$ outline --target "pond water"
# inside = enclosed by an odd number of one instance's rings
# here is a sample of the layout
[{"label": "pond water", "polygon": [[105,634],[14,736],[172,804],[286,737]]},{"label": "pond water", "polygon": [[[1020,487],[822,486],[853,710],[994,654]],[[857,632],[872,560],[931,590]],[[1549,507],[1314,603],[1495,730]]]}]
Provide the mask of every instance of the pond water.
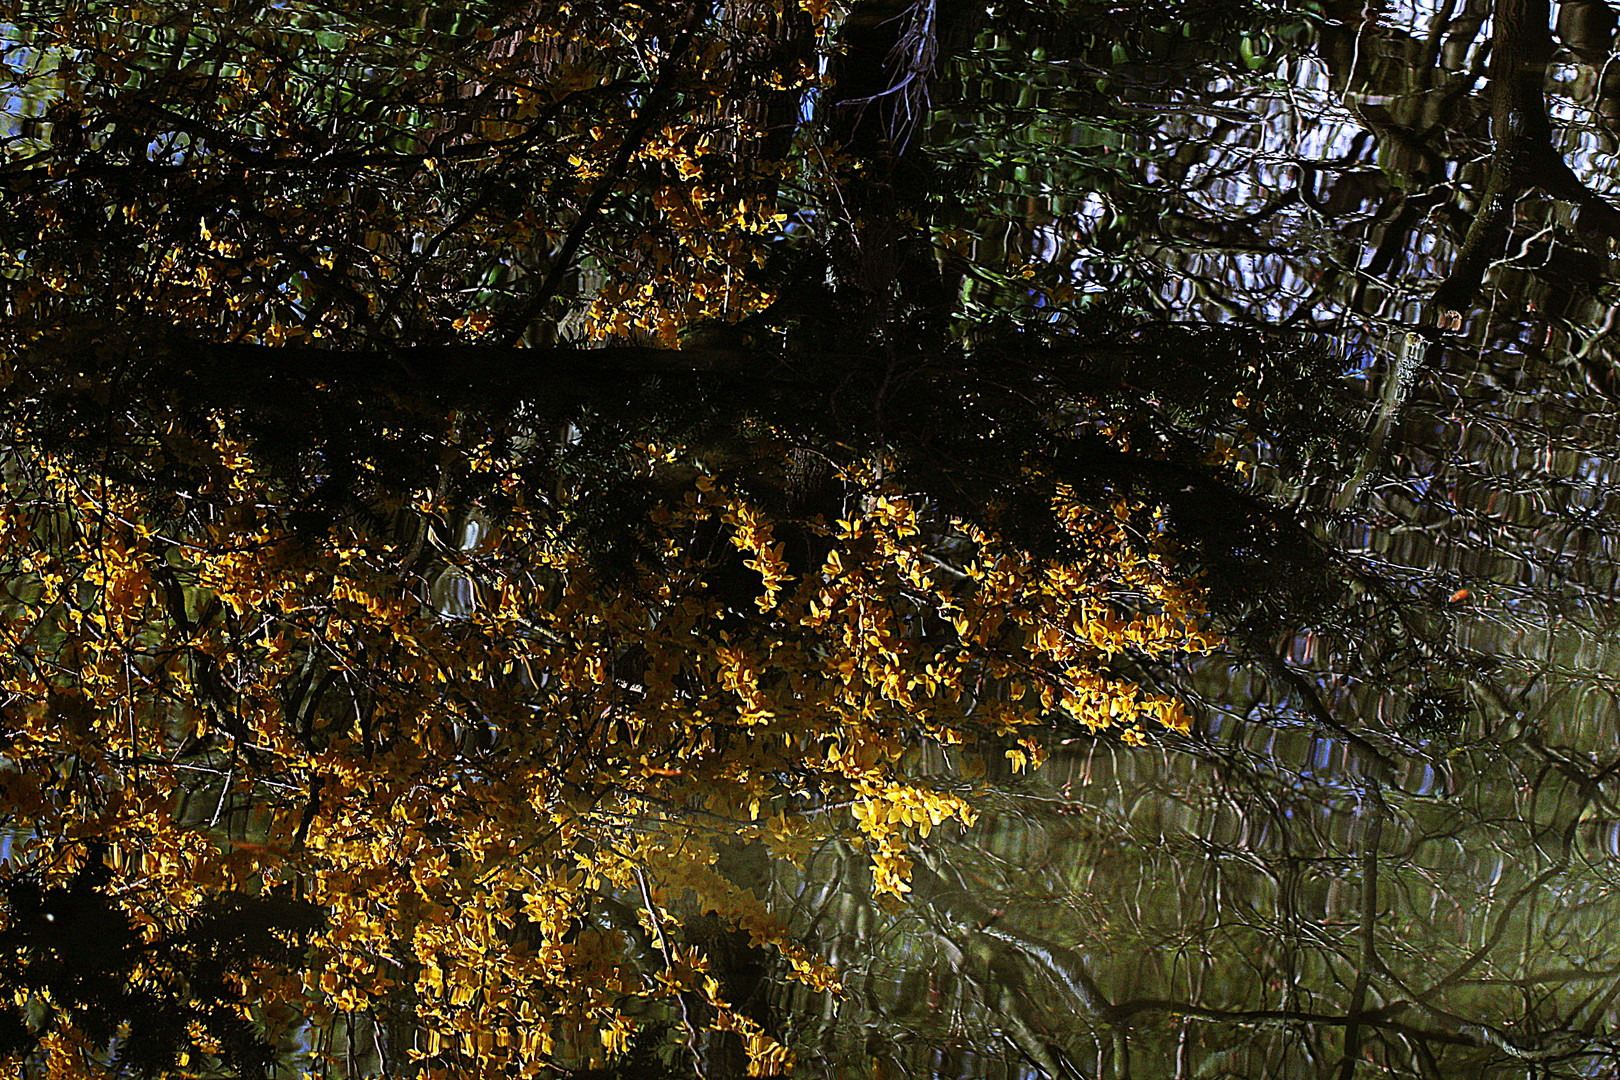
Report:
[{"label": "pond water", "polygon": [[[1307,34],[1263,41],[1273,59],[1254,77],[1139,68],[1127,80],[1115,124],[1072,139],[1107,146],[1124,179],[1111,191],[1029,212],[1028,246],[1070,267],[1080,289],[1138,282],[1173,317],[1305,328],[1335,341],[1347,369],[1330,394],[1359,405],[1361,431],[1335,470],[1291,471],[1254,445],[1254,488],[1300,507],[1365,585],[1337,627],[1288,627],[1161,678],[1200,704],[1194,733],[1146,748],[1071,738],[1033,778],[998,778],[978,826],[920,862],[911,907],[897,914],[873,909],[849,851],[824,852],[803,895],[804,926],[855,969],[853,1000],[835,1017],[785,1012],[824,1041],[828,1074],[966,1077],[1613,1076],[1620,1070],[1620,664],[1616,559],[1620,426],[1610,241],[1572,230],[1570,206],[1529,189],[1461,327],[1442,329],[1426,300],[1450,271],[1489,173],[1491,4],[1332,4]],[[1547,83],[1557,148],[1593,192],[1614,189],[1612,18],[1573,2],[1548,13],[1564,31]],[[1105,239],[1099,221],[1134,215]]]},{"label": "pond water", "polygon": [[[878,277],[937,267],[950,311],[917,337],[919,351],[999,325],[985,314],[1010,295],[1034,310],[1092,296],[1128,299],[1137,314],[1287,333],[1336,361],[1336,379],[1306,383],[1310,362],[1199,413],[1200,432],[1239,462],[1248,493],[1290,508],[1343,589],[1314,599],[1279,551],[1275,603],[1253,602],[1219,651],[1190,663],[1124,672],[1191,705],[1192,727],[1133,748],[1111,733],[1061,732],[1034,773],[991,760],[971,829],[940,828],[919,852],[906,901],[874,901],[868,854],[835,836],[794,869],[770,867],[790,928],[845,975],[842,1002],[763,975],[716,930],[715,962],[732,993],[799,1054],[799,1076],[996,1080],[1233,1077],[1620,1077],[1620,359],[1613,250],[1620,204],[1620,74],[1615,12],[1602,0],[1275,0],[1233,25],[1218,0],[1151,7],[1051,2],[1020,7],[1036,31],[986,26],[936,92],[886,164],[926,157],[940,189],[877,203],[928,241],[925,258],[858,266]],[[446,622],[472,622],[482,594],[467,563],[500,527],[464,506],[421,601]],[[354,1011],[345,1031],[293,1028],[291,1062],[326,1038],[349,1075],[384,1075],[382,1023]],[[1505,137],[1535,131],[1500,89],[1527,70],[1540,82],[1555,157],[1527,157],[1504,189]],[[921,28],[949,1],[861,2],[852,37],[892,23]],[[580,334],[606,272],[601,261],[569,278],[577,303],[552,336]],[[780,249],[824,227],[813,207],[786,206]],[[1226,60],[1189,60],[1184,41],[1218,24]],[[1144,403],[1172,399],[1169,371],[1132,373]],[[1474,259],[1483,283],[1454,305],[1435,301]],[[197,793],[217,826],[236,765]],[[848,233],[884,256],[911,251],[866,222]],[[789,114],[808,127],[829,108],[808,90]],[[37,121],[42,103],[6,99],[0,115]],[[613,932],[638,934],[646,883]],[[1109,23],[1110,42],[1074,22],[1079,9]],[[471,201],[480,207],[516,186],[491,182]],[[884,142],[848,120],[848,146]],[[722,869],[755,886],[745,854]],[[581,442],[571,420],[556,442]],[[0,830],[0,862],[16,837]]]}]

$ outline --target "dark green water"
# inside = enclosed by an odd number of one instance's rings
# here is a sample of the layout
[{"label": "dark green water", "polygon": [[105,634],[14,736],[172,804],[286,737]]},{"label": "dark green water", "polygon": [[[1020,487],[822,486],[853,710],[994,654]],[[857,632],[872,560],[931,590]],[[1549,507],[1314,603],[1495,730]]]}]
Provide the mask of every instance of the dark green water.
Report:
[{"label": "dark green water", "polygon": [[[1272,55],[1253,76],[1144,66],[1117,76],[1113,125],[1074,123],[1070,143],[1108,147],[1116,185],[1083,198],[1058,194],[985,243],[1016,243],[1069,267],[1082,290],[1136,282],[1171,317],[1310,329],[1335,341],[1347,370],[1321,393],[1358,406],[1359,428],[1333,468],[1284,468],[1272,447],[1234,438],[1256,462],[1254,488],[1311,511],[1318,530],[1365,581],[1334,627],[1257,635],[1187,671],[1159,673],[1201,703],[1194,736],[1142,749],[1071,739],[1033,780],[996,784],[981,824],[920,867],[913,908],[889,915],[864,900],[857,858],[826,851],[803,886],[803,924],[855,971],[853,999],[833,1017],[798,1014],[791,1023],[823,1040],[827,1075],[1001,1077],[1612,1076],[1620,1065],[1620,739],[1616,545],[1620,407],[1610,241],[1573,227],[1570,205],[1533,190],[1518,198],[1511,232],[1462,326],[1442,330],[1426,301],[1451,268],[1489,171],[1490,3],[1332,5],[1321,20],[1256,41]],[[1612,25],[1585,4],[1554,7],[1564,33],[1546,83],[1557,149],[1595,193],[1615,188]]]}]

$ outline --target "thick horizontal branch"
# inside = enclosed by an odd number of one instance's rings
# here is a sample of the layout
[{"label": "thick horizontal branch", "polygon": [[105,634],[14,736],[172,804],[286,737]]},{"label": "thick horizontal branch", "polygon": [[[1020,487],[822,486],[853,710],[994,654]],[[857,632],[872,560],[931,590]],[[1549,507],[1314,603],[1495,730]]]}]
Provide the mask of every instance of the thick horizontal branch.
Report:
[{"label": "thick horizontal branch", "polygon": [[[809,384],[778,357],[758,349],[701,347],[675,350],[631,346],[607,348],[516,348],[460,343],[387,349],[350,349],[182,341],[135,347],[121,356],[101,360],[95,379],[145,398],[170,396],[190,407],[243,410],[251,414],[283,413],[288,409],[326,409],[324,403],[393,400],[412,410],[423,404],[436,412],[464,408],[500,411],[528,404],[559,416],[593,401],[611,401],[632,397],[637,387],[657,378],[747,399],[802,394]],[[80,352],[64,348],[58,357],[49,346],[36,352],[31,365],[42,372],[64,364],[76,369]]]},{"label": "thick horizontal branch", "polygon": [[326,385],[427,390],[509,386],[536,392],[548,384],[586,388],[625,379],[664,374],[733,371],[770,379],[758,354],[744,349],[718,348],[664,349],[630,346],[602,348],[523,348],[459,343],[378,350],[346,350],[304,347],[200,343],[187,346],[183,355],[173,356],[195,372],[228,370],[234,378],[256,374],[311,380]]}]

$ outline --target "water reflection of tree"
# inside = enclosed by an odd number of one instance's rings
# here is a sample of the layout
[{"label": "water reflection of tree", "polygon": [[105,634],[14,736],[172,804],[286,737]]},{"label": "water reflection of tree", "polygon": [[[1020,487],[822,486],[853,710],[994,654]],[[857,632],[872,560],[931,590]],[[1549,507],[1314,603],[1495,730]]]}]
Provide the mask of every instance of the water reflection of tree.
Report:
[{"label": "water reflection of tree", "polygon": [[[898,1064],[954,1076],[1032,1065],[1048,1075],[1351,1075],[1350,1061],[1365,1060],[1386,1074],[1431,1077],[1542,1069],[1541,1075],[1585,1075],[1595,1061],[1612,1061],[1613,1004],[1620,967],[1612,941],[1614,876],[1582,815],[1613,814],[1597,774],[1530,740],[1484,739],[1466,743],[1448,766],[1414,757],[1387,788],[1347,765],[1345,746],[1299,728],[1227,717],[1218,736],[1160,757],[1093,744],[1055,762],[1045,784],[1004,789],[996,814],[967,846],[919,870],[915,906],[858,971],[869,1011],[888,1021],[864,1047],[906,1045]],[[829,939],[851,949],[868,921],[857,880],[814,912]],[[847,853],[824,853],[815,878],[833,880]],[[828,1043],[857,1046],[846,1031]]]},{"label": "water reflection of tree", "polygon": [[[915,1075],[1351,1075],[1358,1060],[1419,1077],[1533,1068],[1576,1073],[1611,1052],[1620,965],[1609,947],[1616,832],[1612,633],[1603,621],[1613,578],[1613,408],[1580,383],[1603,369],[1597,260],[1569,245],[1550,205],[1523,204],[1522,253],[1494,268],[1497,307],[1471,325],[1472,343],[1541,345],[1483,359],[1407,335],[1401,322],[1447,273],[1467,227],[1467,190],[1485,190],[1486,108],[1473,94],[1486,70],[1484,6],[1471,2],[1427,28],[1402,29],[1346,4],[1313,40],[1302,23],[1259,35],[1221,7],[1186,6],[1183,34],[1099,10],[1097,22],[1030,23],[1028,50],[1007,25],[1003,44],[960,54],[951,102],[887,181],[848,192],[866,210],[864,231],[830,238],[832,292],[803,287],[770,330],[816,348],[863,334],[913,358],[916,391],[856,418],[950,448],[980,435],[966,399],[1057,384],[1041,363],[1085,383],[1060,388],[1133,425],[1146,444],[1185,453],[1203,440],[1239,445],[1261,464],[1256,487],[1321,509],[1354,588],[1347,597],[1300,586],[1304,557],[1261,579],[1260,540],[1310,542],[1273,515],[1225,571],[1257,574],[1234,589],[1235,657],[1176,681],[1203,701],[1200,736],[1140,754],[1076,731],[1036,781],[994,775],[993,808],[969,843],[939,850],[917,871],[913,907],[895,913],[872,905],[864,855],[832,840],[795,875],[760,883],[832,957],[854,971],[855,1004],[828,1018],[821,1002],[778,1001],[775,1015],[822,1040],[829,1062],[886,1060]],[[1142,326],[1125,290],[1178,319],[1290,326],[1333,336],[1363,371],[1336,389],[1322,349],[1256,349],[1241,328]],[[1196,537],[1221,489],[1181,454],[1110,476],[1172,506]],[[1110,289],[1120,306],[1053,323],[1046,314],[1081,293]],[[863,45],[872,85],[844,81],[846,99],[882,94],[885,41]],[[897,39],[930,7],[891,4],[867,21]],[[976,369],[942,344],[949,321],[968,322]],[[1359,403],[1372,415],[1364,445],[1332,424]],[[1250,62],[1311,42],[1264,82],[1249,76]],[[1571,367],[1541,357],[1573,332],[1587,342]],[[739,981],[758,955],[713,949]],[[1319,602],[1313,634],[1290,633],[1312,593]],[[1312,426],[1328,446],[1290,462]],[[968,502],[1012,474],[1003,470],[959,497]]]},{"label": "water reflection of tree", "polygon": [[[1246,599],[1264,581],[1281,593],[1295,576],[1264,565],[1280,538],[1308,541],[1262,502],[1230,491],[1231,470],[1205,458],[1200,437],[1227,427],[1224,405],[1274,371],[1331,370],[1332,356],[1320,348],[1255,345],[1252,333],[1200,326],[1143,325],[1127,307],[1098,306],[1058,325],[1029,314],[1029,277],[989,256],[974,262],[987,284],[1012,301],[1005,321],[971,313],[964,335],[951,326],[958,268],[934,260],[920,205],[932,191],[900,149],[886,150],[884,133],[834,113],[830,129],[872,167],[841,190],[838,201],[857,210],[822,237],[789,301],[736,333],[733,344],[658,354],[644,348],[592,351],[484,348],[392,341],[367,323],[335,348],[278,347],[161,334],[131,319],[71,320],[71,334],[29,336],[31,371],[45,389],[12,397],[29,437],[57,436],[92,468],[167,492],[185,488],[190,447],[139,438],[169,406],[180,425],[225,413],[292,489],[288,503],[312,536],[334,520],[359,520],[377,489],[361,474],[374,464],[400,489],[431,488],[441,466],[420,448],[442,443],[446,408],[506,415],[532,406],[518,435],[538,460],[554,452],[543,435],[563,430],[556,452],[586,463],[602,444],[613,459],[621,437],[647,440],[676,410],[681,442],[723,429],[728,439],[763,416],[787,434],[831,431],[850,443],[875,439],[893,452],[911,490],[934,490],[940,507],[1010,500],[1010,529],[1036,534],[1051,513],[1051,494],[1030,488],[1028,478],[1050,472],[1106,505],[1127,497],[1163,507],[1184,548],[1225,573],[1236,614],[1265,621],[1274,617]],[[412,1058],[411,991],[403,989],[348,1038],[347,1071],[388,1070]],[[375,710],[357,683],[310,673],[285,710],[310,735],[352,704],[366,755],[372,754]],[[412,521],[404,578],[436,582],[419,600],[437,609],[441,586],[470,580],[450,575],[446,557],[469,522],[470,486],[438,531]],[[647,973],[663,969],[651,939],[664,937],[647,884],[640,880],[647,926],[608,895],[591,911]],[[704,943],[733,1002],[746,1002],[762,955],[718,931]],[[190,811],[213,793],[211,827],[220,821],[237,774],[222,752],[207,759],[211,778],[181,792],[178,812],[187,825],[204,826]],[[840,72],[838,106],[883,93],[884,80],[859,70]],[[609,468],[600,503],[630,518],[640,506]],[[323,777],[314,776],[292,841],[296,850],[321,810]],[[58,379],[87,334],[99,343],[88,378]],[[469,724],[452,732],[459,759],[491,749]],[[848,54],[875,66],[888,55],[887,44],[848,39]],[[808,359],[815,378],[787,387],[771,376]],[[1291,409],[1268,412],[1300,428],[1313,414],[1303,393]],[[709,1076],[741,1071],[739,1055],[719,1052],[709,1061]],[[1029,1032],[1045,1022],[1008,1001],[1005,1016]],[[233,712],[232,690],[204,687],[221,716]],[[1132,455],[1096,429],[1128,424]],[[378,531],[411,520],[379,500]],[[189,633],[194,626],[182,598],[169,601],[172,620]],[[779,352],[746,340],[751,328],[781,345]],[[376,1044],[366,1064],[357,1064],[356,1039]],[[443,384],[421,372],[460,366]],[[550,298],[556,277],[548,271],[536,295]],[[887,26],[864,11],[853,27]],[[831,518],[850,500],[841,494],[826,508]],[[126,248],[130,267],[140,267],[141,251]],[[1272,561],[1309,569],[1305,559]]]},{"label": "water reflection of tree", "polygon": [[[1059,70],[1113,78],[1116,101],[1059,109],[1088,90],[1040,68],[1025,111],[1059,113],[1071,158],[1023,162],[987,193],[1010,226],[994,243],[1047,264],[1079,291],[1142,281],[1175,316],[1313,328],[1342,342],[1354,372],[1336,391],[1367,406],[1368,436],[1315,479],[1276,467],[1260,439],[1259,488],[1319,508],[1357,583],[1341,609],[1311,632],[1249,635],[1229,661],[1207,665],[1185,685],[1205,702],[1200,735],[1151,754],[1076,735],[1036,782],[997,784],[997,815],[918,873],[916,904],[863,968],[865,1038],[827,1022],[827,1042],[937,1075],[1352,1075],[1359,1060],[1393,1075],[1595,1075],[1620,1061],[1620,957],[1612,946],[1620,835],[1615,658],[1616,421],[1607,340],[1613,329],[1602,209],[1562,180],[1512,195],[1505,218],[1479,212],[1494,182],[1491,114],[1513,82],[1499,58],[1509,18],[1538,23],[1527,4],[1465,2],[1399,20],[1358,4],[1330,5],[1313,36],[1274,34],[1272,80],[1248,80],[1230,64],[1172,65],[1156,85],[1089,53]],[[1601,167],[1614,151],[1613,15],[1603,5],[1569,2],[1556,8],[1559,53],[1543,88],[1558,144],[1585,192],[1604,192]],[[857,880],[806,890],[806,922],[846,956],[875,920]],[[1472,276],[1471,254],[1489,291],[1458,334],[1418,324],[1435,287]],[[827,850],[807,877],[839,881],[848,855]],[[1537,25],[1511,63],[1539,63]],[[1473,222],[1507,230],[1485,245]],[[1187,107],[1212,88],[1215,107]],[[1152,125],[1133,108],[1160,105]]]}]

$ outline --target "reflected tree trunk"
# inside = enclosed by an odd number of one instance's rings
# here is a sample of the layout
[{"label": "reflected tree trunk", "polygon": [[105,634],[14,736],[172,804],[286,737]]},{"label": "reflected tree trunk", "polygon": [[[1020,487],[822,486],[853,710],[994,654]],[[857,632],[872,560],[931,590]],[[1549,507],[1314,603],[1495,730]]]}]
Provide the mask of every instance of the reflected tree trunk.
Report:
[{"label": "reflected tree trunk", "polygon": [[1555,146],[1545,93],[1546,68],[1554,56],[1549,0],[1497,0],[1491,48],[1491,131],[1494,144],[1489,178],[1455,263],[1432,299],[1442,328],[1455,328],[1478,293],[1488,266],[1503,250],[1511,233],[1517,200],[1533,186],[1573,205],[1580,232],[1591,237],[1620,239],[1620,210],[1585,185],[1573,172]]}]

